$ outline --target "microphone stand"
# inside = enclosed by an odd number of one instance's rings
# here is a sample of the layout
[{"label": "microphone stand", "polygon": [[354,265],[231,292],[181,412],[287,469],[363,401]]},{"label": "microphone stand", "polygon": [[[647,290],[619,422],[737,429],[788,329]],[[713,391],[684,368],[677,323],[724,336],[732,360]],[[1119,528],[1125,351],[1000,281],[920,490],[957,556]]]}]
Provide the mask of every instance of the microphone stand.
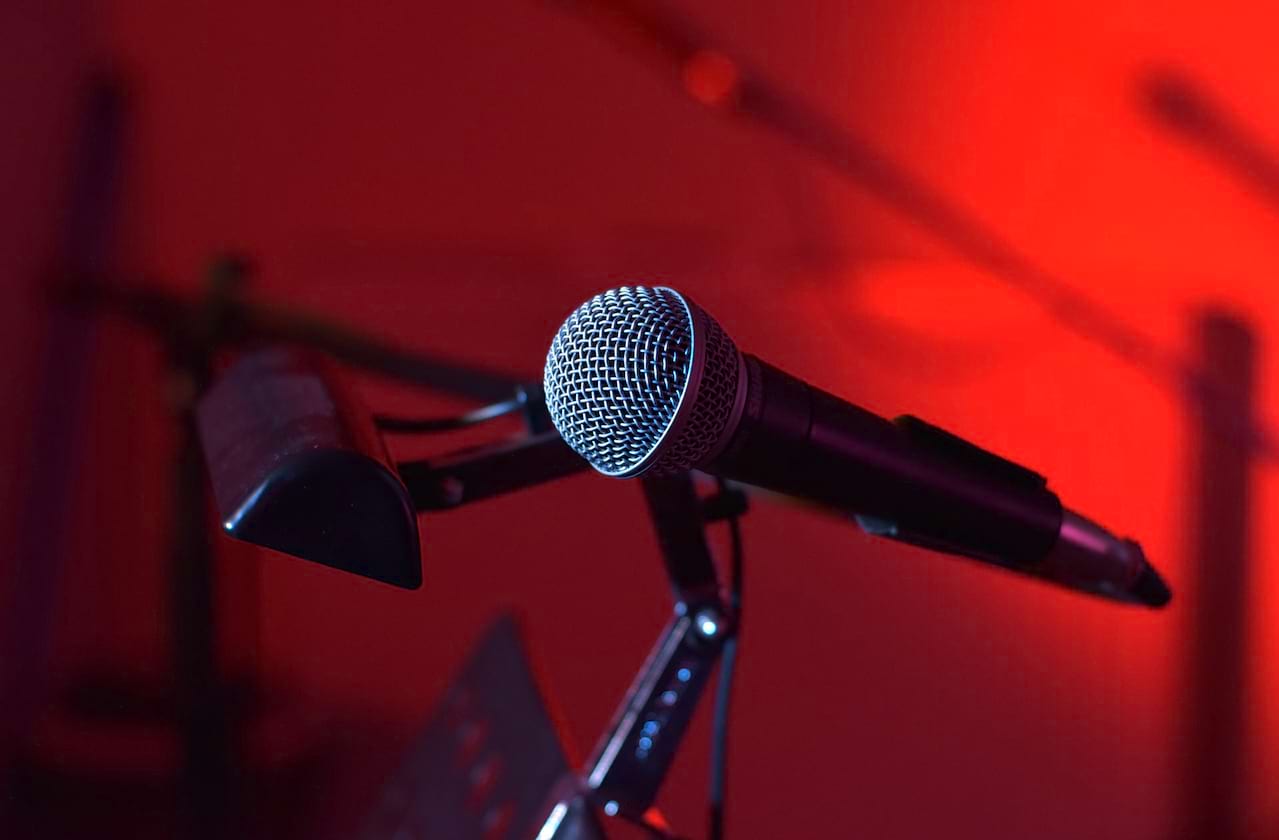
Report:
[{"label": "microphone stand", "polygon": [[[726,487],[704,501],[698,495],[690,472],[668,477],[646,477],[641,481],[674,599],[671,617],[629,687],[581,774],[561,781],[546,808],[545,818],[534,840],[553,840],[597,836],[592,809],[639,824],[660,836],[671,836],[651,822],[648,815],[723,650],[737,632],[736,608],[723,593],[704,531],[710,522],[739,518],[748,508],[744,492]],[[503,493],[527,488],[586,469],[588,465],[553,431],[540,431],[550,424],[541,400],[528,400],[525,413],[531,434],[522,439],[467,450],[435,460],[405,462],[396,467],[419,511],[448,509]]]},{"label": "microphone stand", "polygon": [[727,640],[736,633],[736,615],[722,593],[705,535],[705,525],[713,519],[740,515],[745,509],[745,497],[737,490],[726,490],[703,505],[697,495],[689,473],[671,477],[642,479],[644,492],[674,596],[673,613],[614,716],[590,763],[584,779],[591,798],[603,804],[604,813],[639,820],[651,806]]}]

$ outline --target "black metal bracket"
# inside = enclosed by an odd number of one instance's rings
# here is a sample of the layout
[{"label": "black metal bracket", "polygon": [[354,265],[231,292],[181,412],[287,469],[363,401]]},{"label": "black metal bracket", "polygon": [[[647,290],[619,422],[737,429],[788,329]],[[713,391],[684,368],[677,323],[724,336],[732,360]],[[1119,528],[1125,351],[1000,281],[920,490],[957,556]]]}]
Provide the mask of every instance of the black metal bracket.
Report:
[{"label": "black metal bracket", "polygon": [[727,639],[734,630],[720,603],[687,604],[679,601],[672,617],[624,698],[585,773],[585,787],[606,814],[639,818],[651,807]]},{"label": "black metal bracket", "polygon": [[589,464],[570,448],[556,431],[552,430],[492,444],[487,444],[447,454],[436,458],[398,463],[397,470],[417,511],[447,510],[495,496],[535,486],[589,469]]},{"label": "black metal bracket", "polygon": [[[690,473],[642,479],[644,492],[675,603],[671,617],[622,700],[579,781],[550,812],[542,840],[561,837],[561,831],[574,831],[575,819],[560,823],[574,797],[584,797],[607,815],[640,820],[652,806],[727,641],[735,634],[735,615],[722,593],[705,532],[707,523],[741,516],[746,510],[746,496],[737,489],[725,489],[704,500],[698,495]],[[396,467],[418,511],[446,510],[583,471],[589,466],[553,430],[448,454],[439,458],[401,463]]]},{"label": "black metal bracket", "polygon": [[589,797],[609,815],[640,819],[653,804],[725,645],[737,630],[731,608],[722,595],[705,534],[705,525],[726,510],[731,517],[745,510],[745,497],[735,490],[725,490],[704,504],[697,495],[690,473],[676,476],[644,479],[644,490],[675,599],[673,614],[619,706],[584,773],[583,785]]},{"label": "black metal bracket", "polygon": [[588,470],[590,465],[566,444],[554,428],[547,410],[542,386],[538,383],[526,383],[515,389],[515,398],[523,404],[522,414],[526,431],[523,436],[455,451],[433,458],[399,463],[395,466],[417,512],[447,510],[502,494],[525,489]]}]

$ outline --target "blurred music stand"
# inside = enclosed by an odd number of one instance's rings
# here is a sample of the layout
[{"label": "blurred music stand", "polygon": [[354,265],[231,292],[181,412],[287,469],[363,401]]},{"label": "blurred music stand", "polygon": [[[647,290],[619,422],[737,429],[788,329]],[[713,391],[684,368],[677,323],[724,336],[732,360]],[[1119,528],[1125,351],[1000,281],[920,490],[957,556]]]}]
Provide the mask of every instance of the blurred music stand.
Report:
[{"label": "blurred music stand", "polygon": [[565,781],[571,778],[571,769],[550,716],[535,683],[516,621],[507,613],[492,623],[454,680],[396,774],[389,780],[360,836],[363,840],[393,840],[404,837],[436,837],[454,840],[494,840],[498,838],[543,838],[542,831],[554,814],[556,824],[546,838],[600,840],[604,837],[593,812]]}]

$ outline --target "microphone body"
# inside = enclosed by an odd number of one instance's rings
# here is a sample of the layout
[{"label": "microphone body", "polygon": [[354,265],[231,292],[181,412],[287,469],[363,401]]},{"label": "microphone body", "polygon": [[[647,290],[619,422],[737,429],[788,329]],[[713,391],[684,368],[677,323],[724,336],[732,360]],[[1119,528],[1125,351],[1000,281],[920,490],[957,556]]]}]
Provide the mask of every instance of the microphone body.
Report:
[{"label": "microphone body", "polygon": [[545,384],[550,414],[567,442],[603,473],[621,477],[695,469],[801,499],[856,518],[871,533],[939,551],[961,555],[1033,575],[1076,589],[1128,602],[1162,607],[1171,595],[1137,545],[1064,508],[1042,476],[916,418],[885,419],[815,387],[739,350],[711,317],[673,289],[624,286],[588,301],[565,322],[548,353]]},{"label": "microphone body", "polygon": [[1013,566],[1043,559],[1056,542],[1062,519],[1062,505],[1040,476],[914,418],[887,420],[831,395],[748,355],[745,406],[722,453],[697,467],[707,472],[804,499],[833,509],[856,514],[876,532],[935,548],[958,552]]},{"label": "microphone body", "polygon": [[961,555],[1044,578],[1076,589],[1134,603],[1167,602],[1137,543],[1117,538],[1100,526],[1063,507],[1042,476],[910,415],[887,420],[808,384],[746,353],[743,410],[722,452],[696,467],[709,473],[809,501],[837,511],[853,513],[867,532],[938,551]]}]

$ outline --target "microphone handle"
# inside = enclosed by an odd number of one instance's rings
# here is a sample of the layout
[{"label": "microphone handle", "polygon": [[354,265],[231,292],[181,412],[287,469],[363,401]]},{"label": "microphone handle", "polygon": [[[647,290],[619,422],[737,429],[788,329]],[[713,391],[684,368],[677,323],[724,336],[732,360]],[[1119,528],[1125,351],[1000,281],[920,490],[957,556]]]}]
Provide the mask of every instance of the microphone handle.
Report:
[{"label": "microphone handle", "polygon": [[955,553],[1029,573],[1051,553],[1059,538],[1063,519],[1062,505],[1041,476],[909,415],[889,421],[808,384],[748,354],[745,361],[747,391],[740,419],[723,451],[701,468],[713,474],[804,499],[856,516],[870,532],[937,550]]}]

